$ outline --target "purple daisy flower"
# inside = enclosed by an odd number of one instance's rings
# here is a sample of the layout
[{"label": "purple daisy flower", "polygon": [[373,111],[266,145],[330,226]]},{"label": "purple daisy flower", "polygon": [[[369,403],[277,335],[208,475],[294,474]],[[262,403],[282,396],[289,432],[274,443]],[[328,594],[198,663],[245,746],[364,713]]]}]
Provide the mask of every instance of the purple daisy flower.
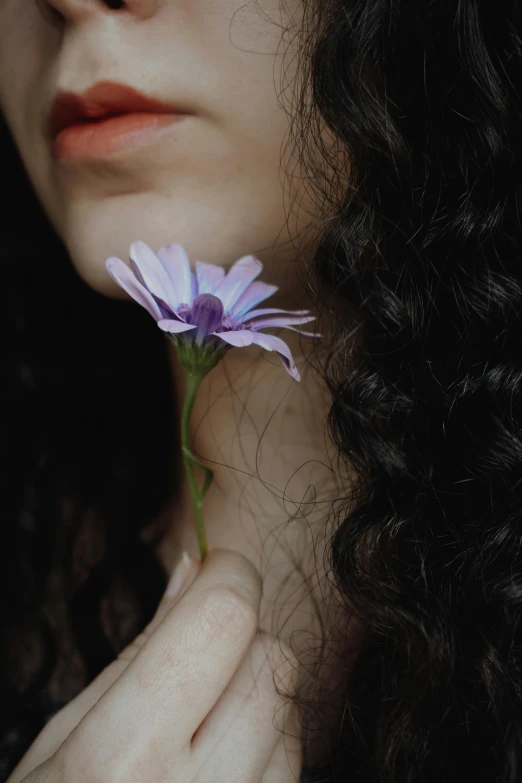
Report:
[{"label": "purple daisy flower", "polygon": [[187,253],[180,244],[171,244],[161,247],[156,254],[145,242],[136,241],[130,247],[130,268],[119,258],[111,257],[106,260],[106,266],[110,274],[126,292],[149,312],[162,330],[174,336],[182,336],[182,343],[203,349],[207,357],[214,352],[221,354],[232,347],[244,347],[255,344],[266,350],[278,352],[286,369],[297,382],[301,379],[289,347],[281,338],[259,331],[271,327],[284,327],[310,337],[319,337],[316,333],[303,332],[299,327],[315,319],[308,310],[290,311],[273,308],[254,309],[278,290],[277,286],[256,281],[263,268],[261,262],[252,255],[244,256],[235,262],[227,274],[221,267],[197,261],[193,274]]}]

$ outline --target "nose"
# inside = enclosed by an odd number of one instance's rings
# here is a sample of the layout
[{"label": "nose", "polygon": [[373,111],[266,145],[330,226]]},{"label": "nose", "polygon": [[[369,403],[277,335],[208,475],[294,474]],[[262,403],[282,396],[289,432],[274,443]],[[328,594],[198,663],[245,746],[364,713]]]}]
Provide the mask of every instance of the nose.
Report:
[{"label": "nose", "polygon": [[112,13],[116,12],[129,14],[140,19],[146,19],[151,17],[157,9],[159,0],[46,0],[50,6],[60,13],[66,20],[77,21],[91,17],[101,13]]}]

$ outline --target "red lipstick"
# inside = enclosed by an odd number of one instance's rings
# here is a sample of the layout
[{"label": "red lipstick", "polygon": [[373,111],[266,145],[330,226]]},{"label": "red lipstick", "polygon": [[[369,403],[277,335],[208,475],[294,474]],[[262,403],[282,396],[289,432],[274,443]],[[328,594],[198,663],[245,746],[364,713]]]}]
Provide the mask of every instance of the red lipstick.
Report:
[{"label": "red lipstick", "polygon": [[68,92],[60,92],[53,102],[50,114],[50,126],[53,137],[53,154],[56,159],[99,159],[118,151],[127,150],[146,145],[170,130],[188,113],[176,107],[149,97],[129,86],[105,81],[95,85],[81,95]]}]

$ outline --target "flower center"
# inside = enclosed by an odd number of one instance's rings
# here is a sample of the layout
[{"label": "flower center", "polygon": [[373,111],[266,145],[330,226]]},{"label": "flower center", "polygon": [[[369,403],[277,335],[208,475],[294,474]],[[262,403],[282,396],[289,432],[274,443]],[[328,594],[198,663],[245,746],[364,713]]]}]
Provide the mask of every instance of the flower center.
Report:
[{"label": "flower center", "polygon": [[216,330],[222,323],[224,312],[223,304],[219,298],[211,294],[206,293],[196,296],[193,301],[190,322],[198,327],[198,331],[206,335],[210,334]]}]

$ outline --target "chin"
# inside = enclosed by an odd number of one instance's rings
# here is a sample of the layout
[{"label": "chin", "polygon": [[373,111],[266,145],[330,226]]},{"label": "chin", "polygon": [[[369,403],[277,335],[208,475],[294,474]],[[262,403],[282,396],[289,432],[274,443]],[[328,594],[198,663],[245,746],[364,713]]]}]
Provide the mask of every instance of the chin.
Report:
[{"label": "chin", "polygon": [[85,284],[98,293],[108,298],[116,300],[125,300],[132,301],[131,297],[114,281],[108,273],[104,263],[100,264],[98,259],[95,263],[78,263],[76,259],[71,258],[73,265]]},{"label": "chin", "polygon": [[107,251],[99,246],[93,247],[66,242],[67,251],[72,265],[85,284],[98,293],[109,298],[121,300],[130,299],[125,292],[114,280],[109,274],[104,261],[112,255],[117,255],[125,261],[128,261],[128,248],[124,253]]},{"label": "chin", "polygon": [[112,256],[118,257],[128,264],[130,245],[137,240],[145,241],[155,253],[163,244],[178,243],[184,247],[194,268],[195,261],[199,260],[227,268],[243,255],[254,253],[265,266],[271,254],[263,251],[273,241],[271,227],[266,228],[261,222],[252,220],[253,225],[239,228],[238,221],[225,221],[219,208],[212,211],[213,220],[205,219],[206,213],[202,208],[191,210],[187,208],[176,210],[171,203],[167,211],[161,209],[162,204],[151,204],[150,193],[147,198],[138,197],[126,200],[124,210],[116,199],[94,204],[85,202],[74,206],[62,222],[60,233],[63,239],[73,266],[86,284],[99,293],[113,299],[130,299],[121,287],[117,285],[106,269],[105,260]]},{"label": "chin", "polygon": [[195,260],[202,260],[227,267],[242,255],[246,254],[240,248],[236,251],[220,253],[214,244],[213,253],[209,253],[207,241],[186,242],[182,233],[163,235],[159,232],[151,237],[151,231],[138,228],[131,235],[117,236],[99,226],[97,232],[77,229],[70,236],[64,240],[72,265],[86,284],[99,293],[113,299],[130,299],[125,292],[108,273],[104,262],[111,256],[116,256],[128,264],[130,245],[137,240],[143,240],[155,252],[163,245],[173,242],[181,244],[188,253],[193,269]]}]

